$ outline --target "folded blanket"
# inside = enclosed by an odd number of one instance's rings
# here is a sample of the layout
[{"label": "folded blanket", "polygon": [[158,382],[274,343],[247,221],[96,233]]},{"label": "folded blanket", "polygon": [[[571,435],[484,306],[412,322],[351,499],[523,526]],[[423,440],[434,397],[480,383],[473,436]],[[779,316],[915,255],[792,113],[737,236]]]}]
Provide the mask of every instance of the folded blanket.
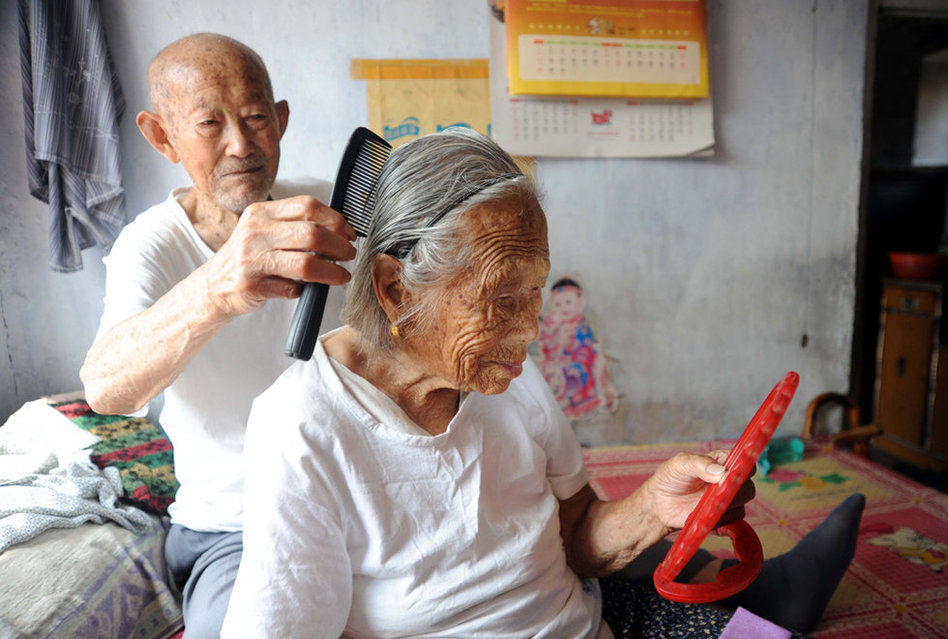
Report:
[{"label": "folded blanket", "polygon": [[152,524],[148,515],[135,507],[119,504],[118,500],[122,487],[118,471],[114,468],[100,469],[90,463],[72,462],[64,469],[57,467],[50,474],[37,473],[0,483],[0,553],[13,544],[25,541],[50,528],[74,528],[85,522],[103,523],[112,521],[136,533],[144,532]]},{"label": "folded blanket", "polygon": [[123,503],[131,503],[154,514],[167,515],[169,505],[174,501],[179,485],[175,476],[172,444],[160,427],[145,418],[116,415],[103,415],[95,413],[83,399],[74,399],[50,404],[56,411],[69,420],[72,426],[86,435],[95,436],[98,441],[88,449],[90,460],[100,468],[113,466],[118,469],[124,488]]},{"label": "folded blanket", "polygon": [[90,462],[88,450],[84,448],[99,439],[80,431],[54,409],[32,401],[15,413],[0,429],[0,553],[11,545],[28,540],[49,528],[74,528],[87,521],[98,523],[112,521],[136,533],[142,533],[152,522],[146,514],[137,508],[119,503],[118,499],[122,494],[122,483],[117,468],[100,469]]},{"label": "folded blanket", "polygon": [[[41,398],[26,403],[10,416],[0,429],[0,455],[8,455],[0,466],[0,480],[16,477],[35,472],[47,472],[51,468],[40,469],[41,461],[65,467],[71,461],[89,460],[89,448],[99,441],[99,437],[79,429],[66,417]],[[15,460],[15,455],[34,455],[32,459]],[[57,458],[47,462],[47,457],[52,452]],[[20,463],[27,464],[20,470]],[[16,462],[17,468],[11,467]]]}]

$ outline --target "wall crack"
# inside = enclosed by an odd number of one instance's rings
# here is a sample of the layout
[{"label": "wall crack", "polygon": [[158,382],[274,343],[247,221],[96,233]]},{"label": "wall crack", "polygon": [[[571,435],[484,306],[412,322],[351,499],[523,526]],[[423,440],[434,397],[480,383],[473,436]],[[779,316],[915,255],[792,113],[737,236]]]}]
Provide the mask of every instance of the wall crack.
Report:
[{"label": "wall crack", "polygon": [[5,344],[7,352],[7,356],[10,366],[10,378],[13,384],[14,397],[19,395],[16,376],[13,361],[10,339],[10,331],[8,326],[4,308],[2,291],[0,291],[0,319],[3,327]]}]

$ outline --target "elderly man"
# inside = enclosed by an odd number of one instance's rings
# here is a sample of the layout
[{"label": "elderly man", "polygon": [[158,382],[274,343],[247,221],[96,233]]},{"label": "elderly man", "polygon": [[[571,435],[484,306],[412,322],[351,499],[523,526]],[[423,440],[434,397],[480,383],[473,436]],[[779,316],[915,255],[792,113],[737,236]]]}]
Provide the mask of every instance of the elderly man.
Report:
[{"label": "elderly man", "polygon": [[344,285],[349,272],[332,262],[353,259],[355,234],[340,215],[310,196],[273,199],[281,142],[290,115],[286,101],[275,102],[267,70],[258,55],[240,42],[214,34],[197,34],[180,39],[159,52],[148,69],[153,112],[139,112],[136,122],[147,141],[172,163],[182,163],[192,183],[146,211],[124,229],[107,259],[106,304],[99,331],[80,372],[89,405],[99,413],[128,414],[140,410],[160,393],[165,392],[160,422],[174,445],[176,473],[181,485],[171,510],[172,525],[166,545],[168,562],[184,593],[186,637],[218,636],[242,551],[242,448],[251,401],[293,361],[282,354],[282,345],[302,280]]}]

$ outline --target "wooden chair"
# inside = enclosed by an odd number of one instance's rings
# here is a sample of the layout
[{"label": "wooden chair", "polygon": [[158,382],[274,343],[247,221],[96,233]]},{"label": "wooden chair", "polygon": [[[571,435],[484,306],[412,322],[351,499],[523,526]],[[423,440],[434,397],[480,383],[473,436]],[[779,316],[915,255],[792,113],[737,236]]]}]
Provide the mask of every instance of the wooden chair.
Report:
[{"label": "wooden chair", "polygon": [[814,432],[816,417],[820,409],[830,404],[841,404],[846,410],[847,418],[844,423],[841,431],[828,433],[829,442],[834,446],[850,447],[854,453],[865,458],[869,458],[869,443],[871,438],[882,433],[882,429],[876,424],[861,424],[861,412],[857,403],[849,396],[833,392],[826,392],[815,397],[808,405],[802,435],[803,439],[812,439],[821,435]]}]

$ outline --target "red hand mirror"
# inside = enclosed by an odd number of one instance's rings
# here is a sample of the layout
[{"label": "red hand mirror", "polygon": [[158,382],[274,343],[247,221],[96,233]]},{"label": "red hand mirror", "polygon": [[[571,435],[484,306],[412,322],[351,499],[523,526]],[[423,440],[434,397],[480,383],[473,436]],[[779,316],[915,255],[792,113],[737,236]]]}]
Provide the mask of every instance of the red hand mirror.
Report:
[{"label": "red hand mirror", "polygon": [[675,578],[695,553],[733,499],[754,468],[757,461],[780,422],[798,386],[800,375],[791,371],[775,386],[763,403],[724,462],[728,474],[721,483],[710,485],[689,517],[665,558],[654,573],[654,582],[657,590],[665,599],[686,603],[705,603],[719,600],[739,592],[748,586],[759,574],[763,560],[762,546],[754,530],[743,520],[721,527],[731,539],[739,563],[719,572],[715,582],[699,584],[687,584],[675,582]]}]

